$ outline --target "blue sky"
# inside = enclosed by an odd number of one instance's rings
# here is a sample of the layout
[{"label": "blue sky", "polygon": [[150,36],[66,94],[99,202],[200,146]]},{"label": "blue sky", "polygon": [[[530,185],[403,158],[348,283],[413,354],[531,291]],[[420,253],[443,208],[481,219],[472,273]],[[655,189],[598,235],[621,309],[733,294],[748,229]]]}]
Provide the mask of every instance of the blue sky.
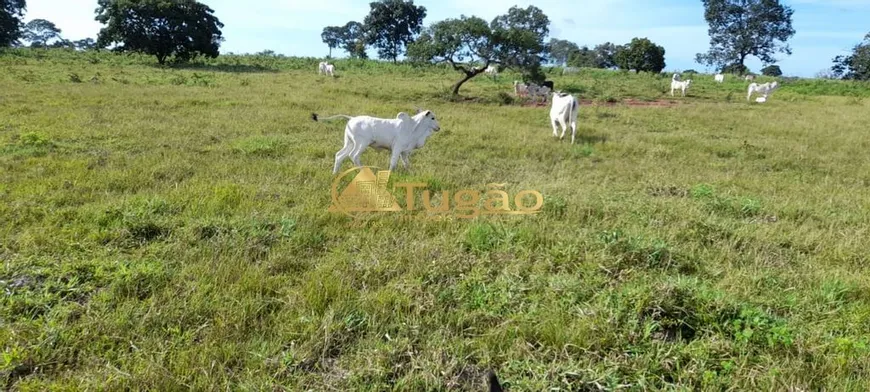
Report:
[{"label": "blue sky", "polygon": [[[514,5],[523,6],[535,4],[551,18],[550,36],[590,46],[604,42],[624,43],[635,37],[646,37],[666,48],[667,70],[705,69],[694,61],[694,54],[707,50],[709,41],[701,0],[489,0],[481,3],[462,0],[444,0],[434,1],[416,0],[416,4],[426,6],[428,13],[425,24],[462,14],[474,15],[490,20]],[[213,8],[219,19],[224,23],[222,52],[252,53],[268,49],[288,55],[321,57],[327,55],[327,49],[320,39],[322,28],[329,25],[341,25],[351,20],[361,21],[368,12],[368,0],[301,1],[297,0],[200,0]],[[830,66],[833,56],[845,53],[870,30],[870,0],[781,0],[795,9],[793,24],[797,33],[790,42],[793,49],[793,56],[779,55],[779,64],[787,75],[810,77]],[[25,20],[40,18],[54,22],[68,39],[94,38],[102,25],[94,21],[95,0],[29,0]],[[754,58],[746,63],[754,71],[758,71],[762,64]]]}]

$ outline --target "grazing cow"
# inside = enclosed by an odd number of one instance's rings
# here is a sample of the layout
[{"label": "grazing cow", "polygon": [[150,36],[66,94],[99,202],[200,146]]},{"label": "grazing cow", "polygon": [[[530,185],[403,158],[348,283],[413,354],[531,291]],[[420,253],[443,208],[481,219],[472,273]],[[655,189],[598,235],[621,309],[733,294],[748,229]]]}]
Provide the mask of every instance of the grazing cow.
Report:
[{"label": "grazing cow", "polygon": [[326,71],[326,66],[329,64],[326,62],[320,62],[318,68],[318,74],[324,74]]},{"label": "grazing cow", "polygon": [[[391,151],[390,170],[394,170],[400,158],[404,168],[410,169],[409,155],[412,151],[421,148],[432,133],[440,131],[440,126],[431,110],[418,110],[413,117],[404,112],[398,113],[395,119],[378,118],[370,116],[359,116],[337,115],[321,119],[328,120],[339,118],[344,118],[348,120],[345,130],[344,147],[336,153],[333,174],[338,173],[341,163],[349,157],[357,167],[362,167],[360,156],[366,148],[387,149]],[[312,119],[318,122],[318,115],[312,112]]]},{"label": "grazing cow", "polygon": [[541,103],[546,103],[547,98],[551,92],[550,88],[546,86],[539,86],[532,83],[527,86],[528,95],[534,98],[535,102],[537,102],[537,98],[541,98]]},{"label": "grazing cow", "polygon": [[325,73],[330,76],[334,77],[334,65],[332,64],[326,64],[325,69]]},{"label": "grazing cow", "polygon": [[722,74],[716,74],[714,77],[715,81],[719,83],[723,83],[724,81],[724,75]]},{"label": "grazing cow", "polygon": [[765,84],[752,83],[749,85],[747,97],[747,101],[750,101],[751,97],[754,93],[760,94],[765,99],[761,102],[766,101],[770,94],[771,94],[779,87],[778,82],[774,81],[775,82],[763,83]]},{"label": "grazing cow", "polygon": [[498,70],[496,66],[492,65],[489,65],[484,72],[488,75],[494,78],[497,78],[498,74]]},{"label": "grazing cow", "polygon": [[[550,121],[553,128],[553,136],[560,139],[564,138],[566,130],[570,126],[572,132],[571,139],[571,143],[574,144],[576,132],[576,124],[579,108],[579,102],[574,96],[560,92],[554,92],[552,98],[552,106],[550,112]],[[557,122],[560,126],[562,131],[560,136],[557,135]]]},{"label": "grazing cow", "polygon": [[684,81],[672,80],[671,87],[671,95],[674,96],[674,91],[678,89],[682,91],[682,96],[684,97],[686,96],[686,92],[692,81],[693,80],[689,79]]},{"label": "grazing cow", "polygon": [[755,76],[753,75],[746,75],[744,79],[746,80],[744,81],[753,81],[755,80]]},{"label": "grazing cow", "polygon": [[529,86],[525,84],[515,80],[513,84],[514,86],[514,91],[517,97],[521,97],[529,95],[528,94],[528,88]]}]

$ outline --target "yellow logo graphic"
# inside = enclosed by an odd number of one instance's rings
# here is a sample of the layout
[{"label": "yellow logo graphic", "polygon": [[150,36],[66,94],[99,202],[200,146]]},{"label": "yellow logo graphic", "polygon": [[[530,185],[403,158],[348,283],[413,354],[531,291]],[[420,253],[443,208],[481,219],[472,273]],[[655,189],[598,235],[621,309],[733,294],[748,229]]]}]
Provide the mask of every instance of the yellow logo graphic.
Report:
[{"label": "yellow logo graphic", "polygon": [[[332,204],[328,211],[339,211],[347,213],[356,212],[397,211],[402,210],[387,187],[390,171],[378,171],[377,177],[372,171],[370,167],[362,167],[348,170],[340,174],[334,181],[332,185]],[[340,180],[347,175],[356,170],[360,171],[351,181],[349,185],[338,195],[337,190]]]},{"label": "yellow logo graphic", "polygon": [[[359,213],[370,212],[391,212],[420,210],[415,207],[421,204],[428,217],[444,216],[451,212],[453,216],[460,218],[474,218],[480,215],[526,215],[539,213],[544,201],[541,193],[533,190],[522,190],[512,198],[503,189],[506,183],[489,183],[485,192],[477,190],[461,190],[451,195],[450,191],[441,191],[433,196],[425,183],[397,183],[393,189],[404,189],[406,194],[404,209],[398,204],[388,186],[391,171],[387,170],[377,170],[376,175],[372,167],[356,167],[343,172],[336,177],[331,186],[332,203],[328,210],[332,212],[340,212],[356,217]],[[340,193],[339,189],[343,179],[356,170],[358,172]],[[420,203],[417,203],[417,195],[421,196]],[[422,193],[418,194],[415,189],[422,189]]]}]

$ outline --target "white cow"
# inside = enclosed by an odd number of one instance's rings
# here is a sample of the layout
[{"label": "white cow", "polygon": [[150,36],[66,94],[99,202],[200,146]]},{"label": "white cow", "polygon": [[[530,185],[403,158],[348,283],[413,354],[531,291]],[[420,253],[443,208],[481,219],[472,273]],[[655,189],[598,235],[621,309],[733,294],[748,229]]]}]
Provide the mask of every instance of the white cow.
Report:
[{"label": "white cow", "polygon": [[488,75],[494,78],[496,78],[498,75],[498,70],[496,66],[492,65],[489,65],[484,72]]},{"label": "white cow", "polygon": [[536,103],[538,98],[541,98],[541,103],[546,103],[547,98],[550,94],[552,90],[546,86],[539,86],[531,82],[527,87],[528,95],[532,97]]},{"label": "white cow", "polygon": [[329,64],[326,62],[320,62],[318,68],[318,74],[324,74],[326,71],[326,66]]},{"label": "white cow", "polygon": [[325,67],[325,73],[330,76],[334,77],[334,65],[332,64],[327,64]]},{"label": "white cow", "polygon": [[689,79],[684,81],[672,80],[671,87],[671,95],[674,96],[674,91],[677,90],[681,90],[683,98],[684,97],[686,96],[686,92],[692,81],[693,80]]},{"label": "white cow", "polygon": [[574,96],[558,92],[554,92],[552,98],[552,106],[550,112],[550,119],[553,130],[553,136],[557,138],[557,123],[560,125],[562,130],[560,140],[565,136],[565,133],[569,125],[572,131],[571,143],[574,144],[576,132],[576,123],[579,110],[579,102]]},{"label": "white cow", "polygon": [[754,93],[758,93],[764,98],[763,102],[779,87],[778,82],[774,81],[773,82],[763,83],[765,84],[751,83],[749,86],[747,96],[747,101],[749,101]]},{"label": "white cow", "polygon": [[719,83],[723,83],[724,81],[724,75],[722,74],[716,74],[714,77],[715,81]]},{"label": "white cow", "polygon": [[[433,133],[441,129],[432,111],[418,109],[417,114],[412,117],[404,112],[398,113],[395,119],[380,118],[369,116],[359,116],[337,115],[321,119],[328,120],[339,118],[344,118],[349,120],[345,128],[344,147],[336,153],[333,175],[338,173],[341,163],[349,157],[357,167],[362,167],[360,157],[365,149],[369,147],[380,149],[387,149],[391,151],[390,170],[394,170],[400,157],[406,170],[410,168],[409,156],[412,151],[423,147],[427,138]],[[313,113],[311,118],[318,122],[318,115]]]},{"label": "white cow", "polygon": [[528,94],[528,85],[518,82],[520,81],[515,80],[513,84],[514,86],[514,91],[517,97],[521,97],[529,95]]},{"label": "white cow", "polygon": [[745,81],[753,81],[755,80],[755,76],[753,75],[746,75],[745,77]]}]

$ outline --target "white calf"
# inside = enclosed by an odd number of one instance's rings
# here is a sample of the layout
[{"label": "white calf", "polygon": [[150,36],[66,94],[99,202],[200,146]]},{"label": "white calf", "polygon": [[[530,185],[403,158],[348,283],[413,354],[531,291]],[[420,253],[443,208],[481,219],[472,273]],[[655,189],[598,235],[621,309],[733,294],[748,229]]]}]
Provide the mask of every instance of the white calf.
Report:
[{"label": "white calf", "polygon": [[554,92],[552,98],[552,106],[550,112],[550,119],[553,130],[553,136],[557,138],[557,123],[560,125],[562,130],[560,140],[565,136],[565,133],[569,125],[572,131],[571,143],[574,144],[576,132],[576,123],[579,110],[579,103],[577,99],[571,95],[558,92]]},{"label": "white calf", "polygon": [[753,75],[746,75],[745,77],[745,81],[753,81],[755,80],[755,76]]},{"label": "white calf", "polygon": [[686,97],[686,92],[692,81],[693,80],[689,79],[685,81],[672,80],[671,87],[671,95],[674,96],[674,91],[677,90],[681,90],[682,94],[682,96]]},{"label": "white calf", "polygon": [[498,75],[498,70],[496,66],[491,65],[487,67],[487,68],[484,72],[488,75],[494,78],[496,78]]},{"label": "white calf", "polygon": [[[333,174],[338,173],[341,163],[349,157],[357,167],[362,167],[360,157],[366,148],[387,149],[391,151],[390,170],[394,170],[400,157],[406,170],[410,168],[409,155],[413,150],[421,148],[432,133],[440,130],[440,126],[432,112],[428,110],[423,111],[419,110],[413,118],[404,112],[398,113],[395,119],[378,118],[369,116],[360,116],[336,115],[322,119],[329,120],[337,118],[345,118],[349,120],[345,128],[344,147],[336,153]],[[312,113],[312,119],[318,122],[318,116]]]},{"label": "white calf", "polygon": [[514,90],[517,97],[527,96],[528,94],[528,85],[525,84],[515,80],[513,84],[514,86]]},{"label": "white calf", "polygon": [[762,84],[752,83],[749,85],[747,97],[747,101],[749,101],[754,93],[760,94],[764,98],[764,102],[778,87],[778,81],[771,82]]},{"label": "white calf", "polygon": [[329,64],[326,62],[320,62],[318,68],[318,74],[324,74],[326,71],[326,66]]},{"label": "white calf", "polygon": [[330,76],[334,77],[334,65],[332,64],[326,64],[325,69],[325,73]]},{"label": "white calf", "polygon": [[715,81],[719,83],[723,83],[724,81],[724,75],[722,74],[716,74],[714,77]]}]

